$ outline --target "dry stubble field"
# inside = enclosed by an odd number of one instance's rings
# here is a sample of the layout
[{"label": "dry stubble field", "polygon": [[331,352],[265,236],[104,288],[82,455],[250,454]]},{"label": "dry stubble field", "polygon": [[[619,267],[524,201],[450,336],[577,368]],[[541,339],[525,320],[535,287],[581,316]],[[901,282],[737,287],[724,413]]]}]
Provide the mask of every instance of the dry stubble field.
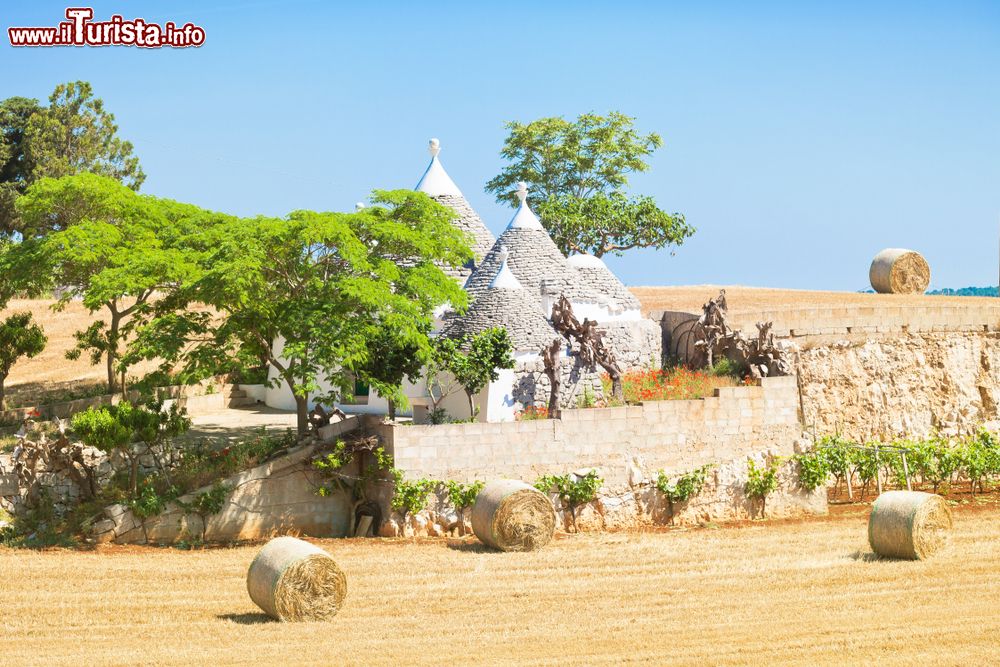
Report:
[{"label": "dry stubble field", "polygon": [[320,540],[349,575],[346,608],[330,623],[280,624],[264,618],[246,596],[244,576],[256,546],[188,552],[169,549],[109,547],[95,553],[0,551],[0,663],[14,665],[185,664],[189,665],[270,664],[295,665],[378,664],[667,664],[990,664],[1000,653],[1000,543],[997,507],[957,512],[953,545],[927,562],[872,561],[865,541],[866,507],[829,519],[642,534],[587,534],[559,539],[537,554],[501,554],[482,551],[478,544],[440,541]]}]

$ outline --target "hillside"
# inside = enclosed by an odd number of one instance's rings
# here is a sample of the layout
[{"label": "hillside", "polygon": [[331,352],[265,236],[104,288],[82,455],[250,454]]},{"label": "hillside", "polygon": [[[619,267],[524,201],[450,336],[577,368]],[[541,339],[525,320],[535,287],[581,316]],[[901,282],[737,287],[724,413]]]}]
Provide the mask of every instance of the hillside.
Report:
[{"label": "hillside", "polygon": [[12,300],[6,309],[0,310],[0,320],[17,311],[29,311],[44,330],[49,339],[45,350],[39,355],[30,359],[23,358],[15,364],[7,380],[8,396],[12,404],[23,404],[39,393],[71,394],[86,393],[92,385],[102,384],[106,379],[104,365],[92,365],[87,354],[74,361],[66,358],[65,353],[75,347],[74,332],[86,328],[99,319],[98,314],[90,314],[80,302],[72,301],[61,311],[54,311],[52,307],[56,301],[51,299]]}]

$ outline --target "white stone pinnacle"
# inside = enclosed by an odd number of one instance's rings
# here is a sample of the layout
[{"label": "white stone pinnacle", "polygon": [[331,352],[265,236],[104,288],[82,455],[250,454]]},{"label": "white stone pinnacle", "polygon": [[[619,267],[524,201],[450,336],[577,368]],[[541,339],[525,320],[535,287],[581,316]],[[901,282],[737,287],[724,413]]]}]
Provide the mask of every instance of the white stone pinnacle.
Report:
[{"label": "white stone pinnacle", "polygon": [[438,139],[432,138],[429,142],[428,150],[431,155],[431,161],[422,177],[414,189],[434,197],[439,196],[450,196],[461,197],[462,193],[444,169],[438,157],[441,147]]},{"label": "white stone pinnacle", "polygon": [[523,289],[522,285],[510,270],[508,266],[508,260],[509,252],[506,246],[502,245],[500,249],[499,257],[501,261],[501,265],[496,275],[490,283],[490,289],[500,288],[507,289]]},{"label": "white stone pinnacle", "polygon": [[518,187],[516,193],[520,201],[520,204],[514,216],[508,226],[508,229],[521,229],[544,230],[540,222],[528,205],[526,200],[528,193],[527,184],[523,181],[518,183]]}]

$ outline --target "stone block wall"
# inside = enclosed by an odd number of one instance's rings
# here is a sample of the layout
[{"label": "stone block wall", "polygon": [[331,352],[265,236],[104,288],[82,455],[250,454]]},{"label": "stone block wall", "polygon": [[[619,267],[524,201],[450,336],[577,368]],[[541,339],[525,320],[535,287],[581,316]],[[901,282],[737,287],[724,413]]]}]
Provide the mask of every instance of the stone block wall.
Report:
[{"label": "stone block wall", "polygon": [[393,454],[396,466],[409,476],[464,481],[511,477],[532,481],[545,474],[561,474],[581,468],[599,467],[608,485],[627,484],[632,467],[651,473],[658,469],[678,473],[706,464],[738,459],[766,449],[777,455],[790,455],[801,433],[798,418],[798,394],[795,377],[765,378],[761,386],[718,389],[715,397],[686,401],[661,401],[619,408],[564,410],[562,419],[496,423],[458,424],[431,426],[404,426],[380,423],[373,427],[383,440],[386,450]]}]

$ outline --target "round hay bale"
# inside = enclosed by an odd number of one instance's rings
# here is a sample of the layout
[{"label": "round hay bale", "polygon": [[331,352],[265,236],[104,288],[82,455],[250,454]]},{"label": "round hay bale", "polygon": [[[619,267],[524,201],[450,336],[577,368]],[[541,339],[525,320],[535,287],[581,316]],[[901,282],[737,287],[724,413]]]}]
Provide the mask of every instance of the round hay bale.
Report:
[{"label": "round hay bale", "polygon": [[928,557],[945,544],[952,525],[951,513],[946,501],[938,495],[923,492],[901,491],[889,491],[880,495],[873,504],[868,526],[869,543],[875,553],[884,557],[918,560]]},{"label": "round hay bale", "polygon": [[474,533],[485,545],[504,551],[531,551],[541,549],[550,541],[554,533],[556,518],[552,504],[546,495],[526,483],[515,480],[499,480],[488,483],[477,496],[472,509],[472,525]]},{"label": "round hay bale", "polygon": [[293,537],[279,537],[268,542],[255,557],[247,572],[247,589],[252,600],[271,617],[283,621],[313,621],[330,619],[339,611],[346,593],[346,576],[327,552],[311,544]]},{"label": "round hay bale", "polygon": [[870,284],[876,292],[886,294],[903,294],[922,293],[927,290],[930,280],[930,271],[928,263],[918,252],[905,249],[892,248],[883,250],[875,256],[870,268]]}]

